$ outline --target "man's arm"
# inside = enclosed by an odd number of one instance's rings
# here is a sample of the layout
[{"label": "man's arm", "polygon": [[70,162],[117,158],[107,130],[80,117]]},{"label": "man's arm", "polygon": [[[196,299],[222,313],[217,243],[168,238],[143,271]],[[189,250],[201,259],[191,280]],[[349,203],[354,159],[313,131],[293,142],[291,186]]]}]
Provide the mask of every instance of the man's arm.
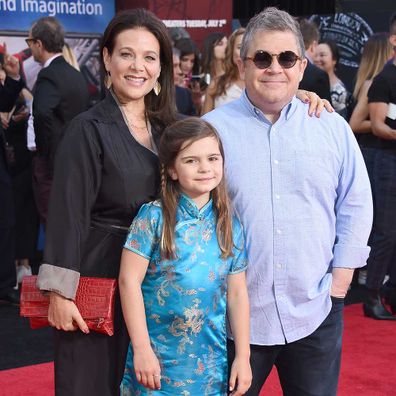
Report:
[{"label": "man's arm", "polygon": [[396,140],[396,130],[392,128],[385,123],[385,118],[386,120],[389,105],[388,103],[380,102],[369,103],[369,110],[371,123],[373,134],[383,139],[390,140]]},{"label": "man's arm", "polygon": [[349,125],[341,119],[337,128],[340,146],[342,147],[342,162],[339,177],[335,207],[336,221],[336,237],[333,252],[332,273],[333,279],[331,295],[337,297],[345,297],[352,278],[354,269],[364,266],[368,257],[370,249],[367,245],[368,238],[371,230],[373,210],[372,205],[371,188],[363,158]]}]

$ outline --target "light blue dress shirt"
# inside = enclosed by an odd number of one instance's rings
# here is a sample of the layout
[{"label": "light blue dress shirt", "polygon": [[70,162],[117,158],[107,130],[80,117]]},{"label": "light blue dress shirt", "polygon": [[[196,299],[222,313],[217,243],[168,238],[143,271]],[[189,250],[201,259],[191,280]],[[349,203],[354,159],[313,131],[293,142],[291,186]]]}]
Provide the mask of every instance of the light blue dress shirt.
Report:
[{"label": "light blue dress shirt", "polygon": [[193,201],[185,195],[181,195],[176,215],[175,240],[177,259],[171,260],[162,260],[160,256],[159,243],[163,222],[162,209],[159,201],[143,205],[133,221],[124,247],[149,260],[149,266],[142,285],[148,331],[151,343],[161,365],[161,391],[151,391],[139,384],[136,379],[133,366],[133,352],[130,346],[121,391],[121,396],[138,395],[187,395],[227,396],[226,309],[227,277],[246,270],[247,262],[242,228],[237,218],[233,218],[233,233],[234,243],[233,256],[226,259],[220,257],[221,253],[216,234],[217,217],[211,201],[199,210]]},{"label": "light blue dress shirt", "polygon": [[331,306],[330,291],[332,279],[332,267],[355,268],[364,266],[369,253],[367,242],[372,222],[372,202],[370,185],[363,159],[355,139],[347,123],[337,114],[323,112],[319,118],[308,116],[308,106],[294,97],[283,109],[278,120],[272,125],[260,110],[253,105],[244,92],[240,98],[203,116],[219,131],[225,150],[225,170],[231,198],[244,226],[249,265],[247,274],[251,311],[251,343],[259,345],[275,345],[293,342],[307,336],[317,329],[329,313]]}]

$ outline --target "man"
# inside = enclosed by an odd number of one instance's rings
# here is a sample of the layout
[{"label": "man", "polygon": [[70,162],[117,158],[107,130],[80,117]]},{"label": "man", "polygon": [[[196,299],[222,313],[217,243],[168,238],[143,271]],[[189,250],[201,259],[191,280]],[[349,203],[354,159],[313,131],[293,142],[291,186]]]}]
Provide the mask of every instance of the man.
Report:
[{"label": "man", "polygon": [[[396,198],[395,194],[396,184],[396,62],[396,55],[374,79],[368,92],[368,99],[371,124],[373,133],[379,138],[380,144],[373,169],[376,192],[376,213],[372,236],[372,248],[368,262],[366,286],[368,290],[367,298],[363,306],[365,315],[379,320],[396,320],[396,316],[394,316],[386,309],[382,303],[379,292],[387,272],[390,276],[389,284],[391,288],[391,304],[392,312],[396,314],[396,266],[394,253],[396,248]],[[389,39],[392,46],[396,49],[396,13],[390,19],[390,34]]]},{"label": "man", "polygon": [[330,89],[330,84],[328,74],[313,64],[315,53],[319,40],[319,31],[314,22],[310,22],[303,18],[300,22],[300,28],[304,42],[305,52],[305,56],[307,60],[307,65],[302,80],[299,85],[299,88],[315,92],[320,97],[326,99],[331,102]]},{"label": "man", "polygon": [[36,201],[41,221],[45,224],[47,214],[49,197],[52,180],[53,167],[56,150],[64,131],[71,119],[87,108],[89,99],[87,87],[82,74],[65,61],[62,55],[62,49],[64,45],[64,29],[54,17],[43,17],[35,22],[30,29],[29,37],[26,41],[30,48],[34,59],[44,67],[39,73],[34,90],[33,110],[34,128],[36,136],[37,153],[33,162],[34,185]]},{"label": "man", "polygon": [[[19,297],[18,292],[13,288],[16,284],[15,253],[15,223],[14,202],[12,190],[12,186],[7,164],[4,132],[0,121],[0,300],[6,301],[10,303],[19,303]],[[5,50],[2,67],[6,74],[4,85],[0,83],[0,112],[9,112],[14,105],[20,92],[25,85],[19,74],[19,62],[13,57],[7,54],[5,44],[4,46]]]},{"label": "man", "polygon": [[[295,98],[295,94],[307,63],[304,57],[304,45],[298,25],[288,13],[272,8],[268,8],[250,20],[243,38],[239,68],[247,88],[240,98],[203,116],[217,128],[224,144],[226,177],[231,198],[245,228],[249,264],[247,276],[251,310],[251,362],[253,374],[252,388],[245,394],[257,396],[274,363],[277,367],[284,394],[293,396],[308,395],[335,396],[340,368],[343,302],[355,268],[363,266],[369,252],[367,241],[371,226],[372,210],[370,186],[364,163],[354,137],[347,123],[337,114],[324,113],[319,117],[309,117],[307,105]],[[229,351],[232,359],[234,345],[230,342]]]},{"label": "man", "polygon": [[179,86],[183,84],[183,74],[180,67],[180,50],[174,47],[172,48],[173,58],[173,68],[174,78],[176,106],[178,112],[184,115],[191,116],[196,115],[195,107],[192,100],[191,93],[186,87]]}]

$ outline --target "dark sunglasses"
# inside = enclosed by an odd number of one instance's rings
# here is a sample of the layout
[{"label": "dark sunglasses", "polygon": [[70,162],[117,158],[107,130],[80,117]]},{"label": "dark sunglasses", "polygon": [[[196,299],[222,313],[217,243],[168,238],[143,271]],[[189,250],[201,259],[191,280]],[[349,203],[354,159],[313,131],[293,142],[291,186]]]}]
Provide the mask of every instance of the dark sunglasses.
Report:
[{"label": "dark sunglasses", "polygon": [[272,63],[274,57],[276,57],[279,64],[282,68],[287,69],[292,68],[296,64],[297,60],[303,59],[297,55],[292,51],[285,51],[278,54],[271,54],[268,52],[260,50],[255,53],[253,57],[245,57],[245,60],[252,60],[256,67],[260,69],[265,69],[270,67]]}]

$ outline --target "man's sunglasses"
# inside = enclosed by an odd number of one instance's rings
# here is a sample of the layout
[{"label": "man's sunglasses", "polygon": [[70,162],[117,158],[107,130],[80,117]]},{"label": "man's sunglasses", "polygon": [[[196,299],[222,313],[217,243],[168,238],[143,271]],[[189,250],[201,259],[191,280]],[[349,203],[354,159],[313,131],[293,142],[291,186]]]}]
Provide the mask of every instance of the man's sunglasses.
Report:
[{"label": "man's sunglasses", "polygon": [[260,69],[265,69],[270,67],[272,63],[274,57],[276,57],[279,64],[282,68],[287,69],[292,68],[296,64],[297,60],[303,59],[297,55],[292,51],[285,51],[278,54],[271,54],[268,52],[260,50],[255,53],[253,57],[245,57],[245,60],[252,60],[256,67]]},{"label": "man's sunglasses", "polygon": [[37,42],[37,39],[33,38],[29,38],[25,39],[25,41],[26,42],[29,47],[31,43]]}]

